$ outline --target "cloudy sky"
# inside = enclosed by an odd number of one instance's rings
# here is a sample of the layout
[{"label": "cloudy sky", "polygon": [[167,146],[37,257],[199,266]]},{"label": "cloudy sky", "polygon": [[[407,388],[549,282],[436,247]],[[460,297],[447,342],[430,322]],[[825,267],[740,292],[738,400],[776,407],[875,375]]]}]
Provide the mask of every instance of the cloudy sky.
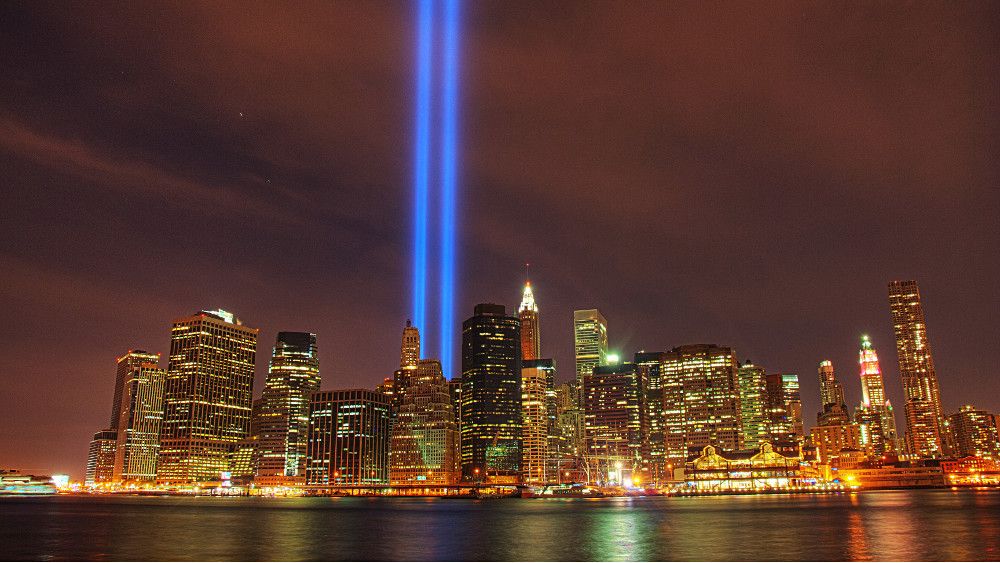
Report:
[{"label": "cloudy sky", "polygon": [[[817,362],[832,359],[854,405],[859,399],[856,349],[862,332],[870,334],[882,358],[891,400],[903,403],[885,289],[890,278],[920,281],[946,410],[968,403],[1000,411],[997,377],[1000,216],[1000,18],[995,4],[642,3],[506,2],[468,3],[462,51],[459,320],[484,300],[516,307],[527,261],[541,310],[543,352],[556,359],[562,380],[572,373],[572,309],[598,307],[608,316],[611,346],[625,354],[698,342],[725,344],[770,370],[800,374],[807,425],[818,408]],[[115,357],[131,347],[167,352],[170,320],[203,308],[226,308],[260,330],[258,394],[277,330],[304,330],[318,333],[325,389],[375,385],[397,365],[400,331],[410,310],[409,275],[414,12],[407,3],[265,3],[109,4],[27,2],[0,6],[0,162],[3,172],[0,232],[0,414],[0,466],[82,474],[88,441],[109,419]]]}]

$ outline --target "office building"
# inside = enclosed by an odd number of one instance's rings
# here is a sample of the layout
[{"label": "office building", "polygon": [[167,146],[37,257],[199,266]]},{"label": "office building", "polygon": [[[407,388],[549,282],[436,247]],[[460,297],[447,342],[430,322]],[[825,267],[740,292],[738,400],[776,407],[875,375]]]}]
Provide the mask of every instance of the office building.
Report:
[{"label": "office building", "polygon": [[541,351],[540,344],[539,310],[534,299],[530,281],[526,281],[521,302],[518,311],[518,315],[521,325],[521,352],[523,360],[532,360],[540,358]]},{"label": "office building", "polygon": [[664,424],[664,403],[661,370],[663,359],[663,352],[647,352],[641,351],[634,354],[634,362],[640,372],[640,379],[645,381],[644,414],[646,426],[646,446],[648,450],[648,454],[645,459],[648,464],[642,469],[649,477],[651,483],[658,484],[670,480],[670,476],[667,470]]},{"label": "office building", "polygon": [[442,374],[440,361],[423,359],[414,364],[400,369],[409,370],[408,384],[393,422],[390,445],[390,484],[395,485],[451,485],[459,482],[458,431],[449,384]]},{"label": "office building", "polygon": [[158,367],[159,355],[140,351],[130,351],[118,359],[118,381],[122,385],[116,391],[120,401],[118,422],[116,426],[116,438],[115,455],[112,479],[117,482],[155,482],[159,449],[159,437],[163,416],[163,401],[166,371]]},{"label": "office building", "polygon": [[905,397],[904,413],[906,420],[906,444],[909,453],[920,458],[938,458],[947,453],[942,438],[943,415],[938,380],[935,369],[919,289],[915,280],[893,281],[888,284],[890,310],[895,336],[898,359]]},{"label": "office building", "polygon": [[486,481],[496,483],[517,483],[521,477],[521,351],[520,322],[517,317],[507,316],[503,305],[479,304],[474,308],[474,315],[463,323],[461,410],[461,454],[463,479],[467,481]]},{"label": "office building", "polygon": [[95,433],[89,446],[87,463],[85,475],[85,486],[91,487],[113,482],[113,478],[118,432],[109,428]]},{"label": "office building", "polygon": [[777,446],[780,443],[802,442],[804,435],[801,407],[801,400],[798,377],[794,374],[768,374],[765,379],[765,404],[767,416],[768,434],[768,441]]},{"label": "office building", "polygon": [[884,383],[877,352],[866,334],[862,339],[859,355],[860,376],[862,391],[862,401],[855,413],[855,421],[860,425],[863,446],[868,453],[877,456],[896,452],[897,435],[892,405],[886,396]]},{"label": "office building", "polygon": [[261,400],[260,412],[254,420],[254,429],[257,439],[256,483],[261,486],[292,486],[304,484],[309,422],[309,397],[319,389],[321,378],[316,335],[308,332],[278,332]]},{"label": "office building", "polygon": [[767,390],[765,369],[748,360],[739,366],[737,371],[739,384],[741,433],[743,438],[743,447],[747,449],[757,449],[761,443],[768,440],[769,421],[767,409]]},{"label": "office building", "polygon": [[390,406],[388,397],[368,389],[347,389],[316,392],[311,396],[309,414],[309,436],[306,467],[306,483],[311,486],[358,486],[387,485],[389,481]]},{"label": "office building", "polygon": [[550,404],[550,395],[554,381],[554,362],[550,359],[530,359],[522,361],[521,378],[521,412],[523,424],[522,429],[521,463],[523,482],[529,484],[542,484],[549,480]]},{"label": "office building", "polygon": [[992,415],[971,405],[965,405],[957,412],[948,417],[948,425],[954,438],[955,452],[955,457],[963,457],[972,456],[1000,461],[1000,435]]},{"label": "office building", "polygon": [[817,416],[817,425],[822,426],[834,426],[847,424],[850,418],[842,385],[838,381],[831,361],[825,360],[819,363],[818,372],[820,384],[821,404],[821,409]]},{"label": "office building", "polygon": [[810,441],[816,449],[817,455],[817,462],[823,464],[834,464],[840,456],[842,451],[847,450],[857,451],[863,448],[861,437],[861,429],[858,424],[850,423],[842,424],[820,425],[811,428]]},{"label": "office building", "polygon": [[122,396],[128,379],[142,364],[158,364],[161,355],[140,350],[130,350],[125,354],[117,359],[117,365],[116,376],[109,429],[117,430],[121,419]]},{"label": "office building", "polygon": [[171,333],[171,345],[164,399],[164,418],[161,428],[157,481],[162,483],[187,484],[220,480],[230,469],[231,456],[236,445],[247,437],[250,432],[255,359],[258,329],[247,327],[231,313],[218,310],[200,312],[174,321]]},{"label": "office building", "polygon": [[596,309],[574,311],[574,341],[577,384],[582,391],[583,377],[592,373],[594,368],[606,364],[608,347],[607,322],[604,316]]},{"label": "office building", "polygon": [[642,373],[634,363],[618,363],[595,367],[592,374],[585,376],[582,394],[584,402],[584,425],[586,444],[586,464],[591,473],[590,482],[598,484],[630,484],[648,479],[642,472],[648,453],[646,435],[644,395],[646,386]]}]

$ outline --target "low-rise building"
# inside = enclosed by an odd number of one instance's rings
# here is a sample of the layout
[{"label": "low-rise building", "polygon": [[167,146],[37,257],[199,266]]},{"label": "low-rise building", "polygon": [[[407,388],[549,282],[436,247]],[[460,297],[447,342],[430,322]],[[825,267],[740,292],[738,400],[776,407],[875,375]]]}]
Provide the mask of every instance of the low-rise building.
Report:
[{"label": "low-rise building", "polygon": [[747,451],[725,452],[713,446],[704,447],[700,456],[694,457],[687,462],[685,470],[685,479],[688,487],[700,491],[746,491],[784,489],[802,484],[803,476],[801,464],[799,458],[786,456],[776,452],[770,442],[763,442],[758,451]]}]

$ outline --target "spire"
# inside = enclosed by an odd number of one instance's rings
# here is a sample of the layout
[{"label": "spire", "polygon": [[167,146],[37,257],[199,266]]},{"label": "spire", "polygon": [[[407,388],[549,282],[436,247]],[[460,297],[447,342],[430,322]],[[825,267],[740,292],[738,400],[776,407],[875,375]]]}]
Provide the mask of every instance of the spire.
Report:
[{"label": "spire", "polygon": [[534,299],[528,274],[528,268],[530,264],[526,263],[525,266],[525,273],[526,281],[523,293],[523,298],[518,310],[519,313],[528,310],[537,313],[538,309]]}]

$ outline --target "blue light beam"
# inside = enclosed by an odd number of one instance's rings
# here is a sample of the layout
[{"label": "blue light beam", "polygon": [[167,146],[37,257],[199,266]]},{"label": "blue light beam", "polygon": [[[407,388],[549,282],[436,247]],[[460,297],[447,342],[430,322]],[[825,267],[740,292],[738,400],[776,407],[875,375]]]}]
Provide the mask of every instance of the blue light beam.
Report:
[{"label": "blue light beam", "polygon": [[412,323],[420,330],[425,330],[428,247],[428,208],[430,169],[431,131],[431,85],[432,41],[434,12],[434,0],[420,0],[418,7],[418,21],[416,75],[415,120],[414,165],[413,188],[414,192],[413,243]]},{"label": "blue light beam", "polygon": [[444,27],[442,93],[441,190],[441,208],[440,321],[440,351],[442,370],[446,377],[454,377],[452,357],[453,353],[453,336],[457,329],[454,325],[454,315],[456,263],[456,200],[458,177],[458,87],[460,0],[444,0]]}]

